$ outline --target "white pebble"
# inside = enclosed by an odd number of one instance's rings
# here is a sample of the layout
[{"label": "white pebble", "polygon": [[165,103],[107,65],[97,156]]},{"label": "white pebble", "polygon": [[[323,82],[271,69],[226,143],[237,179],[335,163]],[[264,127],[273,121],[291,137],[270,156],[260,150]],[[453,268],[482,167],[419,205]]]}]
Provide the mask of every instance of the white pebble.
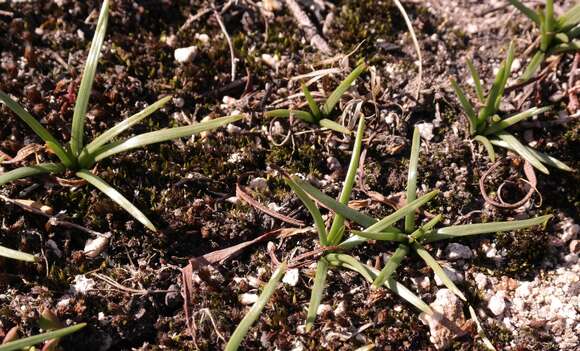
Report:
[{"label": "white pebble", "polygon": [[494,295],[491,298],[488,304],[488,307],[491,311],[493,313],[497,316],[501,315],[504,311],[506,307],[506,305],[503,293],[499,292]]},{"label": "white pebble", "polygon": [[197,53],[197,47],[195,46],[191,46],[189,47],[179,48],[174,51],[174,57],[177,62],[181,63],[185,63],[189,62],[193,60]]},{"label": "white pebble", "polygon": [[299,270],[296,268],[287,271],[283,278],[283,282],[291,286],[296,286],[298,282],[299,278]]}]

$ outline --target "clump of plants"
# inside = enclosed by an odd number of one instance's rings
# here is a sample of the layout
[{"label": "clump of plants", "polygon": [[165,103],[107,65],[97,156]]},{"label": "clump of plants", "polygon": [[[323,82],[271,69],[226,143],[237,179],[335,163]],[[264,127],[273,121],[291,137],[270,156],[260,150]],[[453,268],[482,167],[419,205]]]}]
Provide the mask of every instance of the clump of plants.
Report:
[{"label": "clump of plants", "polygon": [[528,7],[518,0],[509,0],[510,3],[538,26],[540,33],[539,44],[535,44],[537,48],[529,63],[519,80],[526,81],[533,77],[540,67],[545,58],[551,55],[566,52],[572,52],[580,50],[580,15],[580,4],[577,4],[560,16],[554,14],[554,0],[547,0],[543,11],[539,9],[535,11]]},{"label": "clump of plants", "polygon": [[306,85],[302,86],[303,93],[308,103],[309,111],[286,109],[276,109],[265,112],[265,116],[271,118],[279,118],[296,117],[306,122],[316,124],[322,127],[346,134],[351,134],[351,131],[330,118],[335,107],[354,81],[368,68],[364,62],[356,67],[339,85],[326,100],[322,106],[318,105],[309,89]]},{"label": "clump of plants", "polygon": [[[106,131],[88,144],[84,144],[84,125],[89,99],[106,30],[108,18],[109,1],[105,0],[102,5],[96,28],[83,74],[74,110],[70,142],[66,145],[60,144],[47,129],[40,124],[32,115],[5,93],[0,91],[0,100],[29,126],[46,144],[47,149],[61,161],[57,163],[44,163],[15,169],[0,175],[0,186],[12,181],[26,177],[43,174],[57,174],[70,172],[86,181],[104,193],[136,219],[152,231],[156,231],[155,227],[147,217],[120,193],[91,171],[89,170],[99,161],[119,153],[153,144],[188,136],[241,120],[242,116],[231,116],[219,118],[193,125],[166,129],[145,133],[122,140],[114,139],[128,129],[153,113],[163,106],[170,100],[170,96],[165,97]],[[9,257],[27,260],[32,260],[29,256],[18,255],[5,248],[1,248],[0,254],[8,254]]]},{"label": "clump of plants", "polygon": [[[350,198],[359,162],[364,124],[364,119],[361,118],[349,166],[341,194],[338,201],[324,194],[308,183],[294,176],[286,176],[287,183],[301,200],[312,216],[322,251],[324,255],[318,259],[305,326],[306,332],[313,328],[318,308],[322,299],[328,271],[333,266],[346,268],[360,273],[375,288],[386,287],[427,315],[436,316],[437,312],[410,290],[392,278],[392,274],[408,255],[414,252],[425,262],[453,293],[466,302],[465,297],[439,264],[427,251],[426,246],[432,242],[474,235],[500,232],[529,227],[546,223],[550,215],[524,220],[451,226],[437,229],[434,227],[443,219],[443,215],[438,215],[422,225],[416,225],[416,211],[431,200],[439,193],[435,190],[417,198],[416,191],[420,141],[418,129],[415,127],[407,184],[407,204],[379,221],[347,206]],[[380,272],[344,252],[365,243],[369,240],[388,241],[398,243],[398,247]],[[281,279],[287,264],[283,263],[277,269],[261,295],[232,336],[225,350],[236,350],[252,324],[257,318]],[[319,209],[313,199],[335,212],[331,227],[327,229]],[[347,239],[343,240],[345,232],[345,223],[347,219],[364,228],[362,231],[352,231]],[[470,306],[470,314],[475,321],[479,332],[485,343],[490,348],[494,347],[485,336],[473,310]],[[404,220],[403,229],[399,229],[396,224]]]},{"label": "clump of plants", "polygon": [[[505,118],[500,117],[501,113],[499,108],[510,73],[515,51],[513,41],[509,46],[506,59],[501,65],[496,75],[493,83],[486,96],[485,95],[479,73],[471,61],[467,58],[467,64],[475,85],[475,91],[478,101],[473,105],[464,92],[453,78],[450,79],[453,88],[468,119],[470,135],[477,141],[483,144],[489,155],[491,160],[495,161],[494,145],[514,151],[542,173],[550,174],[545,165],[568,171],[573,171],[570,167],[554,157],[547,155],[521,143],[516,137],[505,130],[511,126],[541,113],[551,110],[551,107],[531,108],[527,110]],[[474,105],[480,107],[477,111]]]}]

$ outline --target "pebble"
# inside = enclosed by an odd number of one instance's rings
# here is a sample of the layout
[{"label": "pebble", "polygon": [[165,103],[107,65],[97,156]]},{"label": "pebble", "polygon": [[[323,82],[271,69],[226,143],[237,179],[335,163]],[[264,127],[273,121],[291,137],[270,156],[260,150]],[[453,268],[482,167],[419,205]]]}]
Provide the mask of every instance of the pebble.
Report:
[{"label": "pebble", "polygon": [[429,277],[425,276],[421,276],[423,277],[414,277],[410,279],[421,292],[425,292],[430,290],[430,281]]},{"label": "pebble", "polygon": [[416,125],[422,138],[428,141],[432,139],[433,139],[433,129],[434,127],[432,123],[421,123]]},{"label": "pebble", "polygon": [[261,177],[259,177],[252,179],[249,183],[249,187],[254,190],[257,191],[264,191],[268,189],[268,186],[267,181],[265,178]]},{"label": "pebble", "polygon": [[477,285],[478,289],[482,290],[485,289],[488,283],[488,280],[486,275],[482,273],[476,273],[474,277],[474,279]]},{"label": "pebble", "polygon": [[182,63],[187,63],[192,61],[195,57],[197,53],[197,47],[195,46],[188,46],[190,47],[179,48],[174,51],[174,57],[177,62]]},{"label": "pebble", "polygon": [[298,282],[299,278],[299,270],[296,268],[292,268],[294,269],[289,269],[284,276],[282,280],[283,282],[291,286],[296,286]]},{"label": "pebble", "polygon": [[245,294],[241,294],[238,298],[241,304],[248,305],[254,304],[258,299],[260,297],[256,294],[252,293],[243,293]]},{"label": "pebble", "polygon": [[444,318],[457,325],[462,325],[465,320],[463,313],[463,305],[461,301],[454,293],[447,289],[441,289],[437,292],[435,301],[430,304],[430,307],[435,311],[439,313],[432,316],[422,313],[419,318],[425,324],[429,326],[431,336],[430,340],[438,350],[446,349],[456,335],[455,333],[451,331],[440,322],[443,316]]},{"label": "pebble", "polygon": [[[463,273],[453,268],[442,266],[443,270],[446,275],[455,283],[462,282],[464,279]],[[442,286],[444,285],[441,279],[436,275],[434,277],[437,286]]]},{"label": "pebble", "polygon": [[491,311],[493,313],[497,316],[501,315],[504,311],[506,307],[506,303],[505,301],[503,291],[502,293],[501,291],[496,293],[496,294],[492,296],[488,304],[488,307]]},{"label": "pebble", "polygon": [[317,315],[320,315],[332,312],[332,308],[330,305],[326,304],[320,304],[318,307],[317,311]]},{"label": "pebble", "polygon": [[470,248],[464,245],[457,243],[452,243],[447,246],[446,251],[447,258],[450,260],[470,259],[474,256]]},{"label": "pebble", "polygon": [[579,253],[580,251],[580,240],[575,239],[570,242],[569,247],[571,253]]}]

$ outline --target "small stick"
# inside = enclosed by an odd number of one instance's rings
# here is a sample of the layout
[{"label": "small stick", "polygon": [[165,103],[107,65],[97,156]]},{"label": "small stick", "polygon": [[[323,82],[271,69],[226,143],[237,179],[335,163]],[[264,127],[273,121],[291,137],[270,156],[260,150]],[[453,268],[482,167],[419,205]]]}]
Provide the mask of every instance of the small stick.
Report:
[{"label": "small stick", "polygon": [[231,79],[233,83],[235,81],[236,71],[236,59],[232,42],[230,37],[223,22],[219,13],[214,9],[214,15],[218,23],[223,34],[225,35],[228,46],[229,47],[231,64]]},{"label": "small stick", "polygon": [[301,8],[299,4],[294,0],[285,0],[286,5],[289,9],[298,24],[303,30],[307,40],[318,50],[324,54],[328,55],[331,54],[331,50],[328,44],[324,38],[320,35],[308,16],[304,12]]}]

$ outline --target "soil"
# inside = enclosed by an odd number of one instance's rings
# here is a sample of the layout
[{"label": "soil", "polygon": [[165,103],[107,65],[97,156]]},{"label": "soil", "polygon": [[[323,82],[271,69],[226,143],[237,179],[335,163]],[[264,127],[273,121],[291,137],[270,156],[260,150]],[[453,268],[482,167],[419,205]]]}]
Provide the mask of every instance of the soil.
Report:
[{"label": "soil", "polygon": [[[0,191],[5,197],[37,200],[77,225],[113,235],[105,251],[92,260],[82,253],[89,235],[84,231],[46,224],[47,219],[0,200],[1,245],[38,255],[43,260],[35,265],[1,259],[0,334],[19,324],[22,336],[39,333],[38,318],[42,308],[51,308],[63,323],[87,322],[88,327],[62,340],[62,349],[96,350],[221,349],[248,308],[240,303],[238,295],[255,291],[255,280],[267,281],[274,268],[264,242],[248,247],[240,255],[201,273],[191,305],[195,325],[193,338],[186,324],[181,291],[181,270],[189,259],[253,239],[266,231],[291,227],[236,198],[236,181],[265,178],[267,186],[250,192],[255,199],[281,213],[311,223],[308,213],[275,170],[304,174],[327,194],[337,197],[350,155],[352,138],[297,121],[267,121],[262,112],[279,101],[298,106],[302,100],[287,98],[301,89],[293,77],[326,68],[341,68],[310,87],[326,96],[362,58],[373,68],[364,74],[341,100],[343,111],[363,101],[362,111],[366,117],[364,178],[366,188],[387,196],[404,191],[413,125],[426,122],[434,127],[432,138],[423,138],[419,171],[420,193],[437,188],[442,192],[426,210],[444,214],[447,224],[505,220],[547,214],[556,215],[547,228],[460,240],[478,253],[463,269],[469,274],[482,271],[491,276],[533,280],[561,264],[558,248],[559,223],[570,218],[578,220],[579,174],[552,170],[549,176],[538,173],[538,192],[527,205],[516,210],[501,210],[485,204],[478,186],[479,177],[492,165],[484,151],[468,139],[467,124],[448,81],[450,75],[467,85],[466,57],[472,57],[484,80],[490,83],[510,40],[514,37],[522,71],[526,63],[523,53],[537,35],[531,23],[501,1],[479,2],[460,0],[404,1],[423,53],[423,82],[417,99],[417,58],[400,12],[390,0],[304,1],[303,5],[336,54],[353,54],[331,63],[305,40],[302,32],[284,5],[270,13],[264,6],[279,1],[233,1],[220,15],[231,39],[236,59],[236,76],[232,77],[229,47],[212,10],[183,26],[190,17],[212,6],[204,1],[113,1],[105,43],[91,97],[86,132],[88,140],[166,94],[173,94],[173,102],[133,130],[137,133],[240,112],[247,114],[243,121],[203,136],[154,145],[100,162],[95,172],[125,195],[154,222],[161,232],[152,234],[100,192],[89,186],[63,187],[52,177],[28,178],[4,186]],[[74,102],[100,2],[54,1],[0,1],[0,89],[14,96],[61,140],[69,140]],[[386,290],[373,297],[364,278],[342,270],[332,270],[322,303],[332,310],[319,316],[313,333],[304,333],[299,327],[304,323],[314,271],[309,265],[301,270],[297,286],[282,284],[242,344],[245,349],[314,349],[349,350],[372,343],[380,350],[432,350],[428,329],[412,306]],[[532,106],[555,105],[555,113],[547,113],[534,124],[513,128],[515,134],[578,170],[580,153],[578,114],[562,124],[552,122],[567,114],[567,87],[574,55],[563,55],[556,69],[539,83],[506,94],[505,113]],[[497,349],[558,349],[558,342],[548,335],[511,331],[493,317],[483,323]],[[42,142],[3,105],[0,109],[0,150],[13,157],[25,145]],[[314,250],[318,239],[312,230],[281,239],[272,239],[279,260]],[[522,177],[521,161],[512,154],[488,183],[496,187],[509,177]],[[412,278],[433,274],[411,256],[395,278],[413,288]],[[371,243],[352,252],[372,265],[395,246]],[[452,350],[481,349],[475,331],[453,341]],[[478,307],[487,308],[480,290],[469,278],[460,287]],[[197,46],[199,51],[192,62],[180,64],[173,57],[175,48]],[[371,200],[362,210],[376,217],[390,213],[390,206]],[[482,248],[487,244],[508,252],[500,264],[490,261]],[[434,284],[420,297],[432,303],[438,287]],[[42,151],[26,161],[30,164],[54,157]],[[358,182],[351,199],[369,199]],[[353,128],[352,113],[336,119]],[[114,287],[101,277],[107,277],[136,292]],[[573,1],[557,3],[557,10],[568,8]],[[445,250],[445,244],[434,244],[430,251]],[[83,279],[90,289],[78,292]],[[332,313],[342,302],[344,313]],[[507,201],[522,195],[515,191]],[[218,13],[225,4],[215,3]]]}]

